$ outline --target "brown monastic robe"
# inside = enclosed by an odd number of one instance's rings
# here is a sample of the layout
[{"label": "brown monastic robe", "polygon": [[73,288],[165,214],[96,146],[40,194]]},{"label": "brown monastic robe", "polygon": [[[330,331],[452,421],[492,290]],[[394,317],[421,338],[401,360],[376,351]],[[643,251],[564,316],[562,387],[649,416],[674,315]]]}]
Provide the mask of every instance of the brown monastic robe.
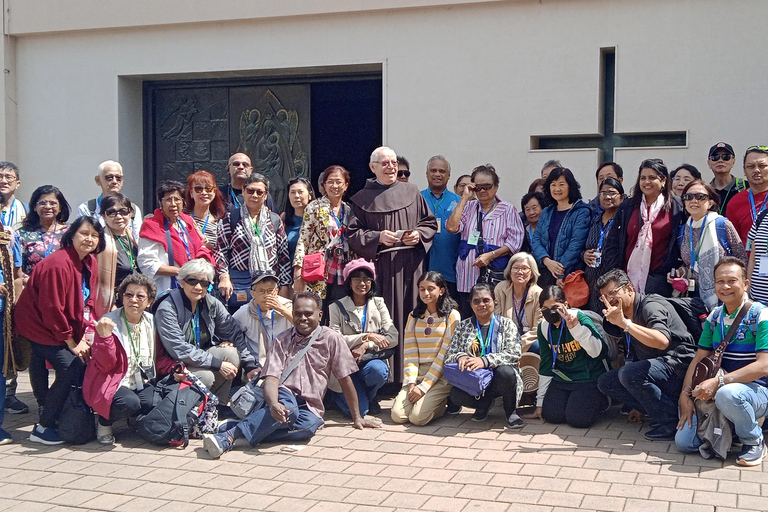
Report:
[{"label": "brown monastic robe", "polygon": [[[430,247],[437,228],[437,222],[416,185],[397,181],[391,185],[383,185],[375,179],[369,179],[364,188],[351,198],[352,215],[347,232],[350,249],[361,257],[373,261],[376,268],[376,281],[380,292],[388,308],[399,335],[399,342],[392,367],[394,382],[402,382],[403,366],[403,336],[408,316],[415,306],[418,295],[417,282],[423,273],[425,256]],[[399,242],[390,248],[378,242],[381,230],[397,231],[418,229],[421,242],[414,246],[407,246]]]}]

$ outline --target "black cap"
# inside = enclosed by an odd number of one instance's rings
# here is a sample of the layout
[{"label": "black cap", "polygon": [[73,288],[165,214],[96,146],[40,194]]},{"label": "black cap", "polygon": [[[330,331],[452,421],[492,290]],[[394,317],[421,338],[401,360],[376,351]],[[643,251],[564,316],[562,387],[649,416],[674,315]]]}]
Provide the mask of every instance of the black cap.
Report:
[{"label": "black cap", "polygon": [[719,142],[712,146],[709,151],[708,158],[710,158],[714,155],[717,150],[721,149],[725,150],[732,155],[735,156],[735,152],[730,144],[723,142]]},{"label": "black cap", "polygon": [[275,272],[271,270],[264,271],[258,272],[252,276],[252,281],[251,288],[260,282],[268,279],[272,280],[276,283],[280,282],[279,281]]}]

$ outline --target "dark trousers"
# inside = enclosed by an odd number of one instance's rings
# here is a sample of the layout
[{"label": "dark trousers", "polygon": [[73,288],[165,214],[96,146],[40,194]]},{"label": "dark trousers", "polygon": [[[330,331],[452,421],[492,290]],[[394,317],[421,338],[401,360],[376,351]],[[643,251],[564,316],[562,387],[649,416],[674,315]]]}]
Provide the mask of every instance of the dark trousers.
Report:
[{"label": "dark trousers", "polygon": [[676,426],[678,419],[678,401],[682,386],[682,380],[662,358],[630,362],[621,368],[609,371],[598,379],[598,388],[605,394],[615,400],[619,401],[652,417],[656,424]]},{"label": "dark trousers", "polygon": [[61,413],[63,406],[72,386],[82,384],[85,367],[81,360],[72,353],[66,345],[45,345],[32,341],[33,354],[52,365],[55,371],[55,381],[46,394],[43,413],[39,420],[39,424],[44,427],[55,427]]},{"label": "dark trousers", "polygon": [[245,419],[238,424],[236,428],[240,430],[251,446],[255,446],[262,442],[284,441],[289,442],[301,442],[310,439],[319,427],[323,425],[323,420],[308,410],[303,399],[294,395],[288,389],[280,387],[278,391],[279,401],[286,407],[288,420],[286,423],[280,423],[272,417],[269,407],[265,402],[262,407],[248,415]]},{"label": "dark trousers", "polygon": [[517,407],[516,394],[516,385],[517,375],[513,368],[509,365],[502,365],[493,369],[493,377],[483,396],[477,398],[462,390],[456,387],[451,388],[449,398],[454,404],[470,408],[489,408],[492,404],[493,399],[500,396],[503,397],[503,405],[505,413],[508,416],[514,412]]},{"label": "dark trousers", "polygon": [[459,305],[459,312],[462,319],[469,318],[474,314],[471,308],[470,299],[470,293],[461,292],[457,292],[457,297],[454,297],[457,301]]},{"label": "dark trousers", "polygon": [[546,422],[556,424],[566,423],[572,427],[581,428],[587,428],[593,425],[600,415],[608,406],[608,398],[600,392],[596,382],[561,382],[553,379],[550,383],[543,401],[542,416]]},{"label": "dark trousers", "polygon": [[119,386],[112,400],[109,419],[99,415],[99,423],[103,426],[109,426],[115,421],[140,414],[147,414],[152,408],[152,402],[155,389],[152,385],[147,385],[140,391],[132,390],[123,386]]},{"label": "dark trousers", "polygon": [[49,385],[49,373],[45,359],[33,350],[29,368],[29,376],[33,394],[39,406],[44,405],[45,403]]}]

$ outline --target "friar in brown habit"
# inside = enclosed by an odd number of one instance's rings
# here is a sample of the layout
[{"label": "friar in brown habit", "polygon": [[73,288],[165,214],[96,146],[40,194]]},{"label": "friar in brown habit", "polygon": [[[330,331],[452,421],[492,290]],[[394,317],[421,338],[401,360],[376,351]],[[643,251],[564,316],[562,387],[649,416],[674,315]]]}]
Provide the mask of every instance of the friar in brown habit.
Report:
[{"label": "friar in brown habit", "polygon": [[403,336],[408,315],[415,306],[418,295],[417,281],[424,271],[425,256],[430,247],[437,228],[437,222],[416,184],[397,181],[398,166],[396,153],[388,147],[379,147],[372,153],[369,165],[376,177],[367,181],[365,187],[351,198],[352,215],[348,229],[349,248],[358,255],[375,263],[377,284],[399,334],[399,342],[392,366],[394,381],[401,382],[403,370]]}]

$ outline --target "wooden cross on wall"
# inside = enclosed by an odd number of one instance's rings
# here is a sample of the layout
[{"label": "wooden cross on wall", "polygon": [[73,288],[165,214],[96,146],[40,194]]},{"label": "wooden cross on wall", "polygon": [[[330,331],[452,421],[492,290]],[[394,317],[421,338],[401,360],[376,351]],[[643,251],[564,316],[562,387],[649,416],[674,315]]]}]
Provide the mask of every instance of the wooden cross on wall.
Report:
[{"label": "wooden cross on wall", "polygon": [[614,155],[615,148],[632,147],[652,147],[687,146],[687,133],[682,131],[633,133],[615,133],[614,128],[616,61],[615,56],[615,48],[601,49],[600,104],[600,112],[602,132],[597,134],[573,135],[551,135],[531,136],[531,149],[546,150],[596,148],[600,150],[599,163],[615,160]]}]

